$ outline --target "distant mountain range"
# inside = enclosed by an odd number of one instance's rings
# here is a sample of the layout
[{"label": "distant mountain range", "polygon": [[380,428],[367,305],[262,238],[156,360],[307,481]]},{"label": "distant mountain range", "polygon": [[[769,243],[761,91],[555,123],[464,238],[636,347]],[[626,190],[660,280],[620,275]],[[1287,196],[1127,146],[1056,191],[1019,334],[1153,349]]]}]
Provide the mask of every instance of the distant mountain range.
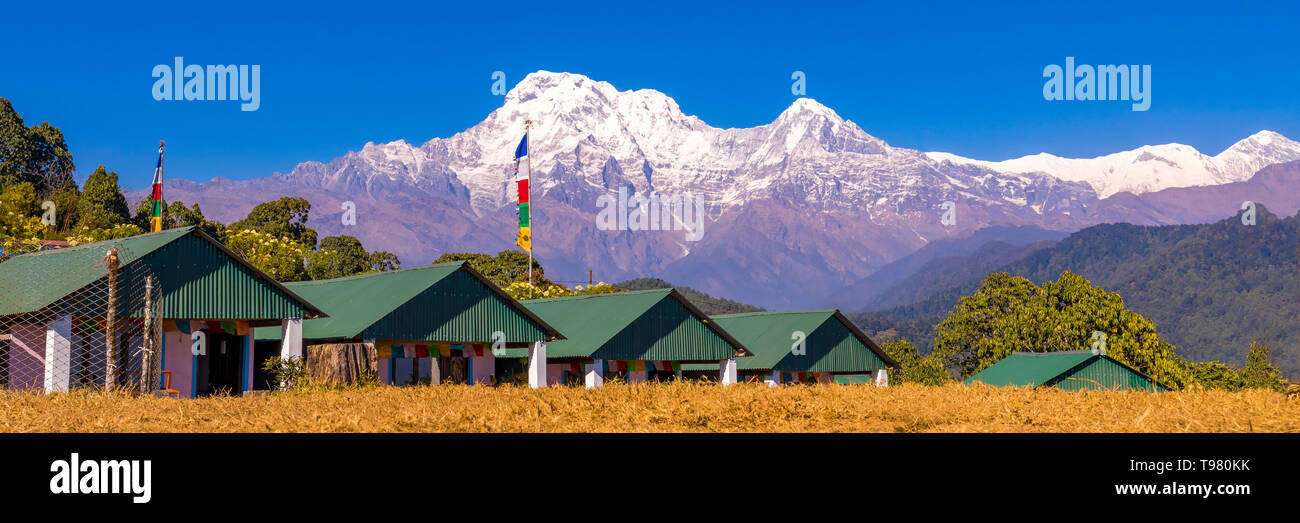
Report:
[{"label": "distant mountain range", "polygon": [[[1235,210],[1243,198],[1263,202],[1279,212],[1300,207],[1300,182],[1293,171],[1251,176],[1262,165],[1300,158],[1300,144],[1265,130],[1210,158],[1182,145],[1152,146],[1091,160],[1071,160],[1041,155],[1003,162],[985,162],[891,146],[812,99],[800,98],[768,124],[751,128],[721,130],[683,113],[674,100],[655,90],[619,91],[611,85],[576,74],[539,72],[528,75],[505,96],[502,106],[465,132],[415,145],[400,141],[366,146],[324,163],[308,160],[287,173],[240,181],[217,178],[201,183],[173,178],[165,183],[165,198],[200,203],[208,217],[229,223],[244,216],[255,204],[282,196],[301,196],[313,203],[310,225],[324,235],[347,234],[360,238],[368,248],[393,251],[408,265],[426,263],[450,251],[496,252],[514,246],[515,214],[512,156],[526,120],[535,122],[529,137],[533,170],[533,231],[537,257],[555,280],[585,280],[589,269],[605,282],[652,276],[743,302],[774,308],[811,306],[934,242],[962,239],[988,227],[1070,232],[1099,223],[1174,224],[1213,220]],[[683,231],[601,230],[596,226],[597,199],[621,190],[633,195],[704,196],[707,214],[702,240],[688,242]],[[357,225],[343,227],[341,204],[349,200],[357,206]],[[955,225],[940,223],[946,201],[955,202]]]},{"label": "distant mountain range", "polygon": [[[1108,224],[1089,227],[1056,242],[1047,241],[1020,247],[993,241],[964,257],[937,258],[919,267],[913,276],[880,293],[885,296],[904,291],[908,299],[898,306],[850,316],[870,333],[892,329],[927,352],[932,344],[934,326],[945,317],[961,296],[973,293],[988,272],[1007,272],[1039,283],[1057,279],[1066,268],[1123,297],[1127,307],[1154,321],[1157,331],[1176,346],[1178,354],[1195,361],[1219,360],[1241,365],[1252,340],[1269,344],[1278,365],[1292,380],[1300,376],[1300,214],[1281,219],[1263,206],[1256,206],[1256,225],[1244,225],[1239,215],[1208,224],[1160,226]],[[988,263],[998,257],[1015,259],[1003,264]]]}]

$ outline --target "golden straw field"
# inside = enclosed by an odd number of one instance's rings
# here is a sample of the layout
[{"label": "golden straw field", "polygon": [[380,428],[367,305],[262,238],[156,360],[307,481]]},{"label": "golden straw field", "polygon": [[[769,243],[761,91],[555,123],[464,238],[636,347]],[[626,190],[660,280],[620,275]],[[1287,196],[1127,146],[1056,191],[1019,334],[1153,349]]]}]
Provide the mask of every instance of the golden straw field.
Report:
[{"label": "golden straw field", "polygon": [[769,388],[761,384],[741,384],[728,387],[694,383],[608,384],[602,389],[461,386],[381,387],[279,393],[252,397],[216,397],[188,400],[81,392],[54,394],[0,392],[0,431],[5,432],[1300,432],[1300,399],[1273,392],[1190,391],[1159,394],[1109,391],[1068,392],[1055,389],[1036,390],[953,384],[941,387],[906,385],[879,388],[867,385],[830,385]]}]

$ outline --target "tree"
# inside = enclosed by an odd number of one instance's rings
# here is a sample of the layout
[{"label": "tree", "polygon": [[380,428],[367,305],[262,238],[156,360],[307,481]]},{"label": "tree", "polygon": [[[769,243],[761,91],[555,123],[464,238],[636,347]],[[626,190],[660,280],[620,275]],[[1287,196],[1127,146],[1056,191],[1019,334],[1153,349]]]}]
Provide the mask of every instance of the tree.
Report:
[{"label": "tree", "polygon": [[39,208],[36,203],[35,191],[30,181],[10,185],[0,191],[0,260],[19,254],[39,251],[42,240],[49,229],[36,214]]},{"label": "tree", "polygon": [[36,180],[31,179],[27,170],[31,157],[31,147],[28,128],[7,99],[0,98],[0,190],[17,183],[26,182],[36,185]]},{"label": "tree", "polygon": [[260,204],[253,208],[245,219],[230,224],[228,228],[235,231],[252,230],[280,238],[287,238],[313,249],[317,247],[317,231],[306,226],[309,217],[310,203],[303,198],[283,197],[277,200]]},{"label": "tree", "polygon": [[[506,288],[513,282],[528,282],[528,254],[522,251],[514,250],[506,250],[498,253],[496,257],[480,253],[443,253],[434,263],[440,263],[460,261],[468,261],[471,267],[478,271],[499,287]],[[544,277],[544,270],[538,261],[534,259],[532,264],[533,270],[533,282],[539,289],[555,284]]]},{"label": "tree", "polygon": [[[179,227],[194,226],[215,239],[223,238],[227,225],[205,219],[198,202],[187,208],[181,201],[175,201],[163,206],[161,218],[161,228],[165,230]],[[151,201],[145,196],[137,205],[132,222],[143,230],[149,230],[152,214]]]},{"label": "tree", "polygon": [[400,260],[393,254],[385,251],[367,252],[360,241],[352,236],[341,235],[327,237],[321,240],[319,249],[308,258],[307,271],[312,279],[331,279],[365,273],[400,269]]},{"label": "tree", "polygon": [[223,243],[233,252],[278,281],[298,281],[307,279],[308,275],[304,266],[304,260],[312,253],[311,249],[289,237],[279,237],[266,233],[250,229],[236,229],[232,228],[227,230]]},{"label": "tree", "polygon": [[48,197],[51,202],[55,204],[55,229],[62,233],[67,233],[72,231],[79,220],[78,207],[80,196],[80,190],[74,185],[56,191]]},{"label": "tree", "polygon": [[109,229],[116,225],[128,223],[131,219],[125,199],[118,185],[118,173],[109,171],[101,164],[88,178],[77,203],[77,228],[102,229]]},{"label": "tree", "polygon": [[1270,362],[1270,348],[1266,345],[1252,342],[1247,357],[1247,362],[1240,372],[1243,388],[1260,388],[1282,392],[1286,390],[1288,383],[1282,376],[1278,368]]},{"label": "tree", "polygon": [[1207,389],[1219,389],[1233,392],[1241,390],[1243,386],[1243,381],[1238,371],[1232,367],[1219,361],[1212,361],[1208,362],[1189,363],[1193,382]]},{"label": "tree", "polygon": [[24,182],[31,183],[39,197],[44,198],[57,191],[76,187],[72,176],[75,169],[72,156],[67,147],[61,132],[47,122],[28,128],[7,99],[0,98],[0,190],[10,185]]},{"label": "tree", "polygon": [[28,172],[38,176],[42,183],[38,188],[38,194],[44,197],[58,191],[77,188],[74,178],[75,166],[71,153],[68,149],[61,131],[46,121],[29,129],[29,139],[31,154],[28,163]]},{"label": "tree", "polygon": [[906,340],[896,340],[884,343],[880,348],[898,363],[900,368],[890,373],[889,380],[891,384],[904,383],[914,383],[937,386],[952,380],[940,359],[932,356],[922,356],[914,345]]},{"label": "tree", "polygon": [[961,298],[960,302],[936,328],[935,354],[942,358],[945,365],[953,368],[965,379],[1016,351],[1041,352],[1090,349],[1102,342],[1108,355],[1174,388],[1180,388],[1190,382],[1190,374],[1174,352],[1174,347],[1157,334],[1154,324],[1136,312],[1126,309],[1121,296],[1092,285],[1088,280],[1067,270],[1054,282],[1046,282],[1040,287],[1026,279],[1002,273],[989,274],[976,293]]}]

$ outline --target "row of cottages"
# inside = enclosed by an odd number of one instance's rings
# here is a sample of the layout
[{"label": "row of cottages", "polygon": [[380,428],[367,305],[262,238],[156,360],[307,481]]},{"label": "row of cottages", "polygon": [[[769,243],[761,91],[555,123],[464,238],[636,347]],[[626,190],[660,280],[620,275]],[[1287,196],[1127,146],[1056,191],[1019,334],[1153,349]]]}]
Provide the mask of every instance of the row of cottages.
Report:
[{"label": "row of cottages", "polygon": [[192,397],[223,391],[232,392],[252,390],[257,379],[252,328],[296,331],[304,320],[322,316],[321,311],[196,228],[186,227],[127,238],[16,256],[0,264],[0,386],[56,392],[79,387],[138,386],[142,377],[159,372],[159,383],[170,395]]},{"label": "row of cottages", "polygon": [[[595,387],[614,377],[636,383],[685,377],[715,379],[727,385],[743,377],[772,383],[827,382],[831,377],[866,376],[879,385],[887,385],[886,370],[897,365],[838,311],[796,311],[708,317],[673,288],[517,302],[463,261],[335,279],[280,284],[193,226],[121,239],[15,257],[0,264],[0,386],[60,391],[79,386],[105,386],[107,346],[116,344],[115,376],[150,376],[148,354],[156,354],[160,387],[179,398],[274,388],[262,364],[275,355],[302,356],[312,377],[324,382],[353,382],[364,377],[395,385],[418,383],[527,383],[535,387],[564,383]],[[105,287],[116,288],[116,308],[107,313]],[[807,336],[802,349],[791,352],[791,335]],[[111,253],[115,260],[112,272],[105,261]]]},{"label": "row of cottages", "polygon": [[1052,387],[1068,390],[1127,390],[1163,392],[1170,389],[1151,377],[1101,352],[1082,350],[1078,351],[1037,352],[1015,352],[965,380],[968,385],[977,382],[995,386],[1038,387]]}]

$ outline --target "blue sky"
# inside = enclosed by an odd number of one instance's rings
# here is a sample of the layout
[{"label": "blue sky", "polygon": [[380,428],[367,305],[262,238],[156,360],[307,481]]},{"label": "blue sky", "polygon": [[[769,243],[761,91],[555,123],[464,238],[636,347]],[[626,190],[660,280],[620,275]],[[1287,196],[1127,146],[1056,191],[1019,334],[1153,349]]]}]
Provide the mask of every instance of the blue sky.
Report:
[{"label": "blue sky", "polygon": [[[997,160],[1045,151],[1064,156],[1094,156],[1147,144],[1181,141],[1212,155],[1259,129],[1270,129],[1300,140],[1300,10],[1295,3],[1081,3],[969,5],[965,2],[804,3],[747,3],[525,4],[464,2],[459,7],[395,2],[289,8],[260,3],[219,2],[219,8],[187,6],[177,2],[128,6],[53,4],[8,6],[0,31],[5,56],[0,74],[0,96],[9,98],[29,125],[46,120],[65,131],[82,179],[100,163],[121,174],[123,186],[139,189],[149,184],[157,139],[168,141],[167,176],[195,179],[262,177],[308,160],[328,161],[366,143],[403,139],[415,143],[456,133],[480,121],[502,101],[490,92],[493,71],[505,71],[509,86],[536,69],[581,73],[624,89],[653,88],[674,96],[684,111],[720,128],[767,124],[793,101],[790,76],[797,69],[807,74],[807,94],[893,145]],[[235,102],[166,102],[151,98],[153,66],[171,63],[176,55],[191,64],[257,64],[261,66],[261,109],[242,113]],[[1042,98],[1044,66],[1063,63],[1068,55],[1081,64],[1140,64],[1153,66],[1151,110],[1135,113],[1126,102],[1049,102]]]}]

